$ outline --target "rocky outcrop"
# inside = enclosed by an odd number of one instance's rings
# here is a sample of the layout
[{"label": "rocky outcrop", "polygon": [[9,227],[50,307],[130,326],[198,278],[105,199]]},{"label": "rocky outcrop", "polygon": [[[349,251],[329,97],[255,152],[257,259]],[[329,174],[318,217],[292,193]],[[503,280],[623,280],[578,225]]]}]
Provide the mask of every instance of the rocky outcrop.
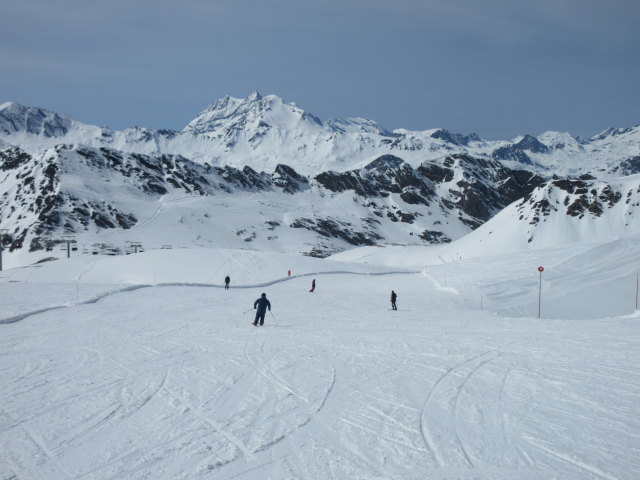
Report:
[{"label": "rocky outcrop", "polygon": [[537,138],[530,135],[524,135],[521,140],[513,145],[520,150],[527,150],[533,153],[549,153],[549,147],[538,140]]},{"label": "rocky outcrop", "polygon": [[531,166],[534,164],[531,159],[522,149],[515,145],[507,145],[498,148],[492,152],[491,157],[496,160],[512,161]]},{"label": "rocky outcrop", "polygon": [[299,174],[292,168],[286,165],[278,164],[272,177],[273,184],[284,192],[286,193],[293,194],[309,188],[309,180],[305,177]]},{"label": "rocky outcrop", "polygon": [[635,174],[640,173],[640,155],[628,158],[622,161],[619,165],[612,169],[612,173],[622,176],[632,175]]}]

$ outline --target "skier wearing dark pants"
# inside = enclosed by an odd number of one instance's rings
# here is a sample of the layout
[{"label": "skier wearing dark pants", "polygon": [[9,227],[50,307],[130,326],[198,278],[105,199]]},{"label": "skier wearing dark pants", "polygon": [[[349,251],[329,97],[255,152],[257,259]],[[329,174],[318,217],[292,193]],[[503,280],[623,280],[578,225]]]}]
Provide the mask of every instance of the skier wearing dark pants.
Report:
[{"label": "skier wearing dark pants", "polygon": [[391,296],[391,302],[392,308],[393,310],[397,310],[396,302],[397,296],[397,295],[392,289]]},{"label": "skier wearing dark pants", "polygon": [[263,326],[267,308],[271,311],[271,305],[269,301],[266,297],[266,293],[262,293],[261,297],[254,302],[254,309],[257,310],[255,319],[253,323],[254,327],[258,325]]},{"label": "skier wearing dark pants", "polygon": [[315,291],[316,283],[315,279],[313,279],[312,282],[312,286],[310,290],[310,292],[314,292]]},{"label": "skier wearing dark pants", "polygon": [[230,277],[227,275],[224,280],[225,282],[225,290],[229,289]]}]

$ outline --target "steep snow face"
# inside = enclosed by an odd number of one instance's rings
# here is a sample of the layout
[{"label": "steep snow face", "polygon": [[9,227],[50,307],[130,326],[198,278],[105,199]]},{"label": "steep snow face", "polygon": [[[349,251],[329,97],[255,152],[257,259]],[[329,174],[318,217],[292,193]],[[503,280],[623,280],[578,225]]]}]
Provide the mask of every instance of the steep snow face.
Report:
[{"label": "steep snow face", "polygon": [[[245,99],[236,99],[228,96],[215,102],[202,112],[181,131],[184,132],[216,138],[235,136],[242,132],[261,131],[265,132],[274,127],[284,130],[309,129],[317,129],[323,125],[318,119],[300,109],[294,104],[284,103],[282,99],[274,95],[262,97],[258,92],[254,93]],[[251,141],[251,138],[245,140]]]},{"label": "steep snow face", "polygon": [[[300,164],[305,165],[304,156],[327,157],[329,153],[332,131],[324,126],[320,120],[291,103],[286,103],[280,98],[274,95],[263,96],[255,92],[244,100],[227,97],[214,103],[202,112],[181,131],[183,142],[190,138],[197,138],[199,142],[207,141],[207,154],[197,152],[195,157],[214,164],[224,163],[238,167],[249,164],[252,168],[271,170],[279,163],[294,163],[297,168]],[[300,157],[300,162],[291,161]]]},{"label": "steep snow face", "polygon": [[215,127],[224,123],[224,120],[230,118],[243,101],[229,96],[225,97],[216,101],[204,110],[186,126],[183,130],[194,134],[207,133],[211,132]]},{"label": "steep snow face", "polygon": [[334,131],[345,134],[349,133],[354,134],[374,134],[382,136],[391,136],[392,134],[387,130],[376,122],[366,119],[357,117],[359,118],[349,118],[345,119],[331,118],[325,122],[325,125]]},{"label": "steep snow face", "polygon": [[640,233],[640,174],[609,181],[555,180],[538,187],[530,194],[509,206],[479,228],[450,247],[464,253],[466,256],[497,255],[507,252],[553,247],[582,242],[606,242]]}]

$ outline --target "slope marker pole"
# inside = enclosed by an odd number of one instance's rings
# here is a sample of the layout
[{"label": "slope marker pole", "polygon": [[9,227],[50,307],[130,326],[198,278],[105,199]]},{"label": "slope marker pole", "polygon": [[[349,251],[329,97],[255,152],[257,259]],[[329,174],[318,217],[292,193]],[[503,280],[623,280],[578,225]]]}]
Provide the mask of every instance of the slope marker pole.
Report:
[{"label": "slope marker pole", "polygon": [[542,273],[545,269],[541,266],[538,267],[539,275],[539,292],[538,311],[538,318],[541,318],[541,287]]},{"label": "slope marker pole", "polygon": [[637,271],[636,274],[636,311],[638,308],[638,283],[640,283],[640,271]]}]

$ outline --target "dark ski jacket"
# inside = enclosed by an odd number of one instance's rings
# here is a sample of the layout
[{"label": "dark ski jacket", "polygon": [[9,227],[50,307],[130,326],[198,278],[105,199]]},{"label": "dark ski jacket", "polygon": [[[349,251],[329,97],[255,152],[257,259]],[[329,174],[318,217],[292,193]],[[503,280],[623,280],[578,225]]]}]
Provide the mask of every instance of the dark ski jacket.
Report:
[{"label": "dark ski jacket", "polygon": [[271,311],[271,305],[269,301],[266,297],[261,297],[254,302],[254,309],[258,308],[257,309],[257,314],[262,314],[266,313],[267,308]]},{"label": "dark ski jacket", "polygon": [[231,277],[227,276],[225,278],[225,284],[231,283],[230,282],[230,278]]},{"label": "dark ski jacket", "polygon": [[391,296],[391,302],[394,303],[396,302],[397,295],[396,293],[392,291]]}]

